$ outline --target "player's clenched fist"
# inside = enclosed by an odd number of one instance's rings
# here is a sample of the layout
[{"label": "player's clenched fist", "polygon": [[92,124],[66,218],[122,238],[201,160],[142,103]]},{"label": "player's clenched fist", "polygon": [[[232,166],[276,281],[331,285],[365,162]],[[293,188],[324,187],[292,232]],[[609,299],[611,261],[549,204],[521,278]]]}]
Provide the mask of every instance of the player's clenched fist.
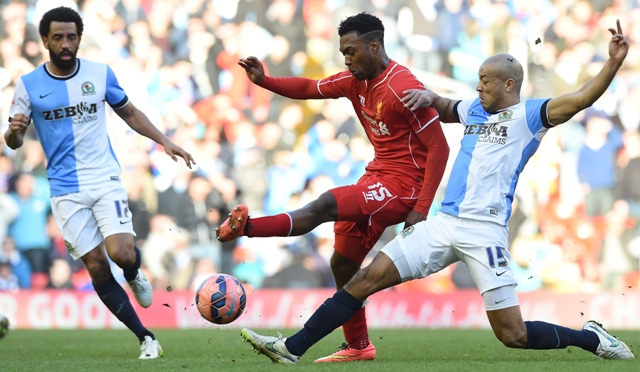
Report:
[{"label": "player's clenched fist", "polygon": [[17,134],[20,133],[24,133],[24,132],[29,124],[31,119],[27,116],[23,114],[19,113],[14,115],[11,119],[9,130],[13,133]]}]

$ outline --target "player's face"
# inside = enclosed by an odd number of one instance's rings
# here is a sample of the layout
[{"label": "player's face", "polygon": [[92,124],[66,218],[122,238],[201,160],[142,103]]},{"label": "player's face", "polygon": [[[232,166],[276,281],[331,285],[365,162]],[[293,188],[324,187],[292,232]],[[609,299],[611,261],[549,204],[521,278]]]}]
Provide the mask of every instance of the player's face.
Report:
[{"label": "player's face", "polygon": [[479,94],[480,102],[483,108],[486,112],[491,114],[495,113],[501,108],[504,94],[505,85],[491,65],[487,65],[483,64],[480,68],[479,73],[479,81],[476,87],[476,90]]},{"label": "player's face", "polygon": [[51,22],[50,29],[48,37],[42,38],[45,48],[49,50],[50,60],[58,69],[65,71],[75,68],[76,64],[76,57],[80,41],[77,31],[76,24],[72,22]]},{"label": "player's face", "polygon": [[371,44],[362,39],[354,32],[343,36],[340,39],[340,51],[343,55],[345,59],[345,64],[352,75],[358,80],[367,80],[375,77],[374,74],[376,65],[373,54],[371,52]]}]

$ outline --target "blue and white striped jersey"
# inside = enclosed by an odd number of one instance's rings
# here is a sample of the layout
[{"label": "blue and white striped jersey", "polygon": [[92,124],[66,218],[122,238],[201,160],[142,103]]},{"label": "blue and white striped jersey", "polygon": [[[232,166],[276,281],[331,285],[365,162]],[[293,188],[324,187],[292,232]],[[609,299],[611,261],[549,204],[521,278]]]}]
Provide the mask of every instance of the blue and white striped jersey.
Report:
[{"label": "blue and white striped jersey", "polygon": [[105,64],[78,59],[76,72],[66,77],[54,76],[47,68],[47,64],[42,65],[30,73],[22,76],[16,86],[10,112],[11,117],[20,112],[31,117],[48,161],[47,170],[52,196],[58,196],[99,187],[109,181],[119,181],[121,169],[111,145],[107,132],[105,101],[112,107],[116,109],[126,106],[129,101],[110,67]]},{"label": "blue and white striped jersey", "polygon": [[506,226],[512,210],[512,203],[516,186],[521,172],[528,161],[538,148],[541,140],[551,126],[548,121],[547,112],[548,99],[538,99],[522,102],[492,115],[486,112],[482,107],[479,98],[456,102],[453,111],[459,122],[466,126],[460,149],[453,166],[442,205],[441,212],[464,218],[495,222]]}]

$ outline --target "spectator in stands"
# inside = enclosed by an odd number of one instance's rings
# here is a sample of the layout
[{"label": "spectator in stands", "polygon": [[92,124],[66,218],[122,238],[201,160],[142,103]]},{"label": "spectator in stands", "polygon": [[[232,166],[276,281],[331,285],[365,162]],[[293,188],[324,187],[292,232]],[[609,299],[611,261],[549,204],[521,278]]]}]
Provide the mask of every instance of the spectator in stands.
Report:
[{"label": "spectator in stands", "polygon": [[4,191],[0,191],[0,244],[2,243],[7,235],[8,226],[13,222],[20,212],[20,208],[18,204],[15,199],[8,195]]},{"label": "spectator in stands", "polygon": [[30,263],[34,273],[48,273],[49,261],[49,239],[46,233],[47,218],[50,211],[50,204],[48,190],[39,187],[35,177],[29,173],[21,173],[16,176],[15,185],[15,191],[10,193],[10,195],[18,205],[20,210],[19,214],[9,227],[9,234],[14,238],[17,249],[26,256]]},{"label": "spectator in stands", "polygon": [[614,198],[613,190],[616,182],[615,174],[617,153],[623,145],[621,133],[613,124],[610,118],[604,113],[591,108],[585,114],[586,136],[584,145],[580,151],[578,159],[578,176],[584,192],[586,212],[589,217],[604,216],[609,212],[613,204]]},{"label": "spectator in stands", "polygon": [[49,281],[46,288],[51,289],[73,289],[75,288],[72,282],[71,277],[71,268],[69,264],[66,260],[62,259],[54,259],[49,269]]},{"label": "spectator in stands", "polygon": [[13,274],[12,270],[11,265],[7,262],[0,261],[0,291],[18,291],[20,288],[17,277]]},{"label": "spectator in stands", "polygon": [[32,284],[32,272],[31,265],[24,255],[16,248],[14,240],[10,237],[6,237],[2,243],[0,251],[0,262],[5,262],[9,264],[13,275],[17,278],[19,287],[23,289],[30,289]]}]

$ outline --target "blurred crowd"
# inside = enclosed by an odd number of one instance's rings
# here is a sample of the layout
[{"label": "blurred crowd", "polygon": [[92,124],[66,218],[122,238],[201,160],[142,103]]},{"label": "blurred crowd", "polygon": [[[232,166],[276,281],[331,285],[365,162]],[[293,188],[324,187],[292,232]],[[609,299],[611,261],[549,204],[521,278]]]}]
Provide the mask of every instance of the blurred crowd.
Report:
[{"label": "blurred crowd", "polygon": [[[110,111],[108,134],[120,162],[144,269],[156,289],[190,290],[211,274],[221,272],[232,274],[253,288],[304,288],[333,286],[328,262],[333,249],[332,224],[325,224],[304,237],[244,239],[222,244],[215,240],[215,229],[238,202],[249,205],[251,216],[269,215],[301,207],[329,188],[356,182],[374,153],[347,100],[301,101],[287,100],[251,84],[237,60],[252,55],[262,60],[269,75],[321,78],[344,69],[336,28],[343,18],[364,11],[378,15],[386,26],[385,46],[391,58],[411,68],[427,87],[452,98],[473,98],[479,64],[493,53],[507,52],[517,57],[525,68],[524,98],[552,97],[574,91],[594,75],[608,58],[609,29],[618,18],[632,45],[626,61],[609,90],[594,106],[557,129],[551,129],[520,179],[510,230],[512,262],[522,292],[544,289],[567,293],[635,287],[639,283],[640,235],[637,222],[640,218],[640,4],[635,0],[186,0],[4,0],[0,4],[0,132],[5,132],[16,80],[49,59],[36,30],[42,13],[61,4],[80,10],[86,26],[78,56],[110,64],[129,97],[168,137],[192,153],[198,164],[193,171],[171,160],[158,145],[132,131]],[[81,262],[72,260],[51,215],[45,157],[31,126],[24,146],[15,152],[0,141],[0,290],[55,288],[91,289],[91,281]],[[441,293],[474,286],[465,265],[457,264],[425,279],[403,284],[395,290]],[[455,158],[463,127],[443,125]],[[393,237],[401,226],[389,228],[374,251]],[[436,213],[447,179],[446,174],[431,212]],[[123,281],[120,269],[113,271]]]}]

